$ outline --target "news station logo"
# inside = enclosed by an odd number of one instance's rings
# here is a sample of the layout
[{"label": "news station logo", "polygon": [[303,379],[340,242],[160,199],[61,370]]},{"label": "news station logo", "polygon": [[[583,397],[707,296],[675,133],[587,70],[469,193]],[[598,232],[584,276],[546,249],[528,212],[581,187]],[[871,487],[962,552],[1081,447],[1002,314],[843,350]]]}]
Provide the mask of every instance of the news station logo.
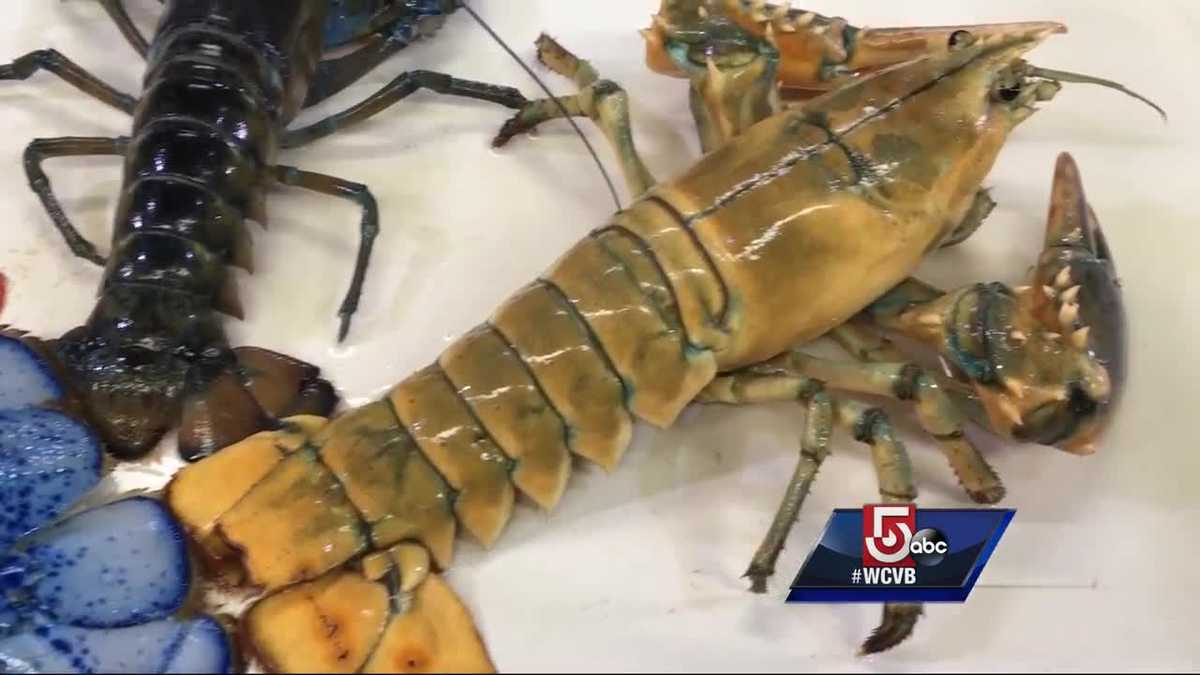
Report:
[{"label": "news station logo", "polygon": [[788,602],[964,602],[1015,511],[990,509],[918,509],[914,504],[876,504],[857,509],[839,509],[834,512],[820,540],[797,576],[788,598]]}]

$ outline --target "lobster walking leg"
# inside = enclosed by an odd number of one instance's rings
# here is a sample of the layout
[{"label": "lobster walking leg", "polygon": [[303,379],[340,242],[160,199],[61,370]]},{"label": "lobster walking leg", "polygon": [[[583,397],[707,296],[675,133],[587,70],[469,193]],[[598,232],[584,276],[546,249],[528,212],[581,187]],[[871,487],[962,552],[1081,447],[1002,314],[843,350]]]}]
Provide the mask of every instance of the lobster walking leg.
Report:
[{"label": "lobster walking leg", "polygon": [[750,578],[752,593],[766,593],[766,580],[774,574],[776,562],[821,466],[829,453],[829,442],[834,421],[833,402],[820,382],[806,377],[788,374],[748,371],[717,379],[702,395],[702,400],[737,404],[793,400],[807,402],[806,426],[801,441],[800,457],[779,508],[765,537],[755,554],[744,576]]},{"label": "lobster walking leg", "polygon": [[389,39],[382,34],[373,34],[364,39],[364,44],[349,54],[320,63],[304,104],[306,108],[315,105],[337,94],[372,70],[384,61],[407,46],[406,42]]},{"label": "lobster walking leg", "polygon": [[102,7],[109,15],[130,45],[145,59],[149,49],[149,42],[133,22],[126,9],[123,0],[100,0]]},{"label": "lobster walking leg", "polygon": [[635,196],[642,194],[658,182],[640,158],[632,135],[628,96],[621,86],[610,80],[602,79],[590,63],[575,56],[546,34],[541,34],[536,42],[538,57],[541,62],[555,72],[571,79],[581,90],[578,94],[556,100],[544,99],[528,102],[514,117],[507,121],[493,141],[493,147],[500,147],[508,143],[513,137],[530,131],[545,122],[563,117],[565,112],[571,116],[591,118],[599,127],[617,154],[630,193]]},{"label": "lobster walking leg", "polygon": [[942,243],[941,248],[948,248],[960,244],[974,234],[996,207],[996,202],[992,199],[988,190],[980,190],[976,195],[975,199],[963,221],[953,230],[946,241]]},{"label": "lobster walking leg", "polygon": [[125,113],[132,114],[137,104],[137,99],[114,88],[101,80],[53,49],[44,49],[28,53],[7,64],[0,65],[0,80],[25,80],[40,70],[51,72],[84,93]]},{"label": "lobster walking leg", "polygon": [[[882,396],[915,403],[918,420],[924,430],[934,438],[969,496],[978,503],[993,504],[1003,498],[1005,492],[999,478],[977,449],[966,437],[964,431],[965,418],[961,412],[939,387],[937,382],[921,368],[881,345],[868,350],[877,356],[867,364],[821,359],[796,352],[790,355],[790,361],[798,372],[818,378],[829,386],[856,393]],[[880,354],[886,354],[891,362],[880,361]],[[846,327],[844,333],[859,330]]]},{"label": "lobster walking leg", "polygon": [[64,137],[49,139],[36,139],[28,145],[24,154],[24,165],[30,187],[38,196],[57,229],[75,255],[101,266],[106,262],[93,244],[83,237],[65,214],[41,165],[46,159],[75,156],[125,155],[128,143],[128,138]]},{"label": "lobster walking leg", "polygon": [[363,121],[372,117],[421,89],[427,89],[443,94],[493,102],[514,109],[519,109],[527,100],[517,89],[474,81],[455,78],[445,74],[421,70],[402,73],[378,91],[351,108],[318,121],[308,126],[287,132],[281,141],[281,148],[292,148],[302,146],[330,135],[342,128]]},{"label": "lobster walking leg", "polygon": [[350,199],[359,204],[363,211],[360,228],[360,246],[350,286],[338,312],[341,321],[337,340],[342,341],[347,335],[352,317],[356,310],[361,297],[366,274],[375,240],[379,232],[379,222],[377,202],[367,186],[331,176],[302,170],[289,166],[280,165],[273,168],[276,181],[281,184],[305,189],[328,195]]},{"label": "lobster walking leg", "polygon": [[[783,547],[788,533],[824,459],[828,454],[827,445],[833,421],[850,431],[855,439],[870,446],[882,500],[886,502],[912,502],[917,498],[910,463],[905,447],[896,437],[890,422],[883,411],[852,401],[833,401],[824,392],[824,385],[818,380],[775,367],[775,361],[719,378],[698,397],[699,401],[738,404],[800,400],[809,401],[809,412],[798,465],[769,531],[753,560],[747,574],[752,580],[752,591],[764,592],[767,578],[774,573],[774,564]],[[920,605],[900,604],[885,604],[881,623],[862,646],[862,653],[874,653],[888,649],[908,637],[922,611]]]}]

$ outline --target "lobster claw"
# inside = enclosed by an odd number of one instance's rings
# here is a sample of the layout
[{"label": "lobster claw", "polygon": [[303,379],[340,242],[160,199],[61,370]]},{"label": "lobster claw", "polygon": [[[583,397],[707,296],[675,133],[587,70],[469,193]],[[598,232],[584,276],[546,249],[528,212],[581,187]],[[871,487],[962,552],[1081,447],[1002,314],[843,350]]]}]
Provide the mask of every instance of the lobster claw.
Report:
[{"label": "lobster claw", "polygon": [[1031,297],[1034,315],[1046,330],[1060,334],[1069,354],[1097,368],[1096,373],[1083,373],[1071,390],[1071,408],[1076,417],[1072,433],[1052,444],[1083,455],[1093,450],[1092,442],[1106,424],[1124,384],[1126,361],[1126,325],[1120,285],[1112,256],[1096,216],[1087,201],[1077,165],[1069,154],[1063,153],[1058,157],[1043,251],[1033,273]]},{"label": "lobster claw", "polygon": [[864,28],[855,33],[853,47],[844,66],[851,71],[873,70],[924,56],[944,52],[982,40],[1005,35],[1015,35],[1046,31],[1057,33],[1067,33],[1066,26],[1053,22],[1016,22],[988,24],[914,27]]}]

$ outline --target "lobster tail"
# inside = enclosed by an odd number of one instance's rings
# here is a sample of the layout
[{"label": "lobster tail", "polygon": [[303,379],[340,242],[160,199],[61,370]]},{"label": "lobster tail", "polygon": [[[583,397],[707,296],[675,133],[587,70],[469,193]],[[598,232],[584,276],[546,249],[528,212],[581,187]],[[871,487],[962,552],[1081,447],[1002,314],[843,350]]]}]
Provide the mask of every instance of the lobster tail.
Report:
[{"label": "lobster tail", "polygon": [[185,382],[178,439],[180,453],[185,460],[194,461],[204,457],[270,426],[271,420],[254,397],[242,383],[230,353],[229,358],[199,361],[189,371]]},{"label": "lobster tail", "polygon": [[[180,472],[168,488],[167,499],[213,564],[270,593],[243,617],[243,630],[256,654],[271,667],[286,671],[384,668],[396,671],[489,671],[493,667],[466,608],[433,571],[450,567],[458,528],[487,547],[498,538],[511,517],[519,494],[549,511],[561,500],[575,455],[611,469],[629,445],[633,416],[667,426],[717,372],[714,352],[707,346],[723,340],[714,323],[724,302],[696,244],[675,212],[655,202],[643,203],[571,249],[538,281],[518,291],[485,322],[453,343],[437,361],[396,385],[385,398],[348,412],[319,428],[313,417],[293,418],[277,431],[258,434]],[[281,357],[251,351],[241,359],[289,374],[290,391],[311,375]],[[285,398],[263,389],[262,400],[279,404]],[[679,261],[688,261],[688,274],[671,274]],[[297,648],[295,636],[313,636]]]},{"label": "lobster tail", "polygon": [[181,420],[180,449],[187,459],[197,459],[274,424],[277,416],[307,412],[327,414],[338,401],[329,384],[317,377],[317,368],[262,350],[234,351],[229,347],[217,311],[241,318],[242,310],[229,266],[252,268],[247,219],[264,220],[261,207],[278,141],[274,132],[302,101],[317,48],[300,42],[317,39],[317,33],[295,28],[325,18],[323,3],[304,3],[293,12],[262,12],[254,6],[230,6],[236,31],[226,21],[213,21],[204,3],[171,3],[160,24],[126,154],[124,181],[114,223],[112,250],[95,310],[85,325],[68,333],[56,345],[69,381],[115,456],[132,459],[147,453],[168,430]]}]

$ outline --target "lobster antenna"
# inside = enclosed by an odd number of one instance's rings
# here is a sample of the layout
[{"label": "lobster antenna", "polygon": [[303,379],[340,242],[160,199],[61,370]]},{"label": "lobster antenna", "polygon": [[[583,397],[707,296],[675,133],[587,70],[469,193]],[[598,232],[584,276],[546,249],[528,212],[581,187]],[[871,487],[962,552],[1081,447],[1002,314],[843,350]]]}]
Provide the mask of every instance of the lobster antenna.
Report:
[{"label": "lobster antenna", "polygon": [[1165,110],[1148,98],[1131,90],[1118,82],[1097,77],[1072,72],[1035,67],[1031,67],[1031,75],[1057,81],[1089,84],[1093,84],[1119,91],[1148,105],[1158,112],[1164,121],[1168,121],[1168,116]]},{"label": "lobster antenna", "polygon": [[466,0],[462,0],[459,4],[521,67],[537,84],[555,104],[559,109],[563,116],[576,132],[597,166],[608,188],[617,209],[621,210],[622,206],[618,192],[611,178],[594,147],[558,97],[554,94],[544,82],[479,15],[467,4]]}]

